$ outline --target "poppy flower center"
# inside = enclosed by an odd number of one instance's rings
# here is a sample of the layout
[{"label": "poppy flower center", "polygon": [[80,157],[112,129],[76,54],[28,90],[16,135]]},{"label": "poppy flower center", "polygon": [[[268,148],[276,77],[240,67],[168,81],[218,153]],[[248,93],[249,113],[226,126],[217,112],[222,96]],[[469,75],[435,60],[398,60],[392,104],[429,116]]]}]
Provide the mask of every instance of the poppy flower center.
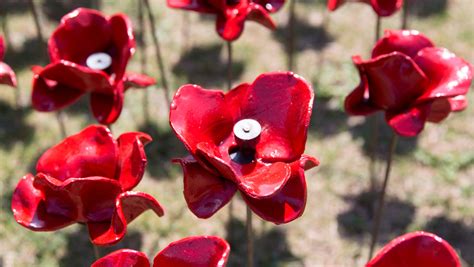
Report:
[{"label": "poppy flower center", "polygon": [[112,58],[109,54],[102,52],[98,52],[100,53],[95,53],[90,55],[87,59],[86,61],[86,65],[90,68],[96,70],[104,70],[108,68],[112,65]]},{"label": "poppy flower center", "polygon": [[226,5],[230,6],[234,6],[238,5],[241,1],[242,0],[226,0]]},{"label": "poppy flower center", "polygon": [[233,130],[235,136],[239,139],[243,141],[249,141],[257,138],[260,134],[262,130],[260,123],[255,120],[251,119],[244,119],[239,121],[234,125]]},{"label": "poppy flower center", "polygon": [[249,164],[255,160],[255,147],[259,136],[260,136],[262,129],[261,125],[256,120],[250,119],[244,119],[239,121],[234,125],[233,130],[237,142],[237,146],[233,147],[229,150],[229,155],[232,160],[233,161],[239,164]]}]

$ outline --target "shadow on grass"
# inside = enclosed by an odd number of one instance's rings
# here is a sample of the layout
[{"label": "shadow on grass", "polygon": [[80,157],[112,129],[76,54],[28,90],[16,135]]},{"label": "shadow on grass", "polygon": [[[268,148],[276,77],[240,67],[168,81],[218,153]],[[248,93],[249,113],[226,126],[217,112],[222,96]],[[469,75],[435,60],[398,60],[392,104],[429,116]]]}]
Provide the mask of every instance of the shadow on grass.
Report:
[{"label": "shadow on grass", "polygon": [[409,5],[410,14],[422,18],[428,17],[445,13],[448,8],[449,2],[448,0],[408,0],[410,7]]},{"label": "shadow on grass", "polygon": [[36,37],[32,37],[32,38],[25,40],[20,48],[9,47],[8,51],[5,55],[5,62],[10,65],[14,69],[19,70],[29,68],[33,65],[38,65],[43,66],[48,63],[47,51],[47,47],[45,43],[40,41]]},{"label": "shadow on grass", "polygon": [[[281,228],[271,227],[273,228],[262,233],[254,232],[254,250],[255,254],[254,259],[255,266],[304,266],[303,260],[292,253],[288,243],[285,231]],[[226,226],[227,232],[226,240],[228,241],[231,247],[231,251],[227,267],[246,266],[247,252],[246,229],[243,222],[234,218],[232,221],[228,222]]]},{"label": "shadow on grass", "polygon": [[[180,59],[172,69],[172,72],[176,75],[186,77],[188,83],[197,84],[204,87],[222,87],[227,79],[227,56],[221,56],[225,53],[223,44],[211,44],[213,45],[201,46],[192,48],[182,55]],[[239,80],[244,70],[244,62],[233,60],[233,80]]]},{"label": "shadow on grass", "polygon": [[313,111],[310,124],[309,133],[317,136],[322,138],[337,134],[347,129],[347,121],[348,117],[344,111],[332,104],[335,99],[329,96],[316,96],[317,99],[314,105]]},{"label": "shadow on grass", "polygon": [[41,7],[42,11],[48,19],[52,21],[59,22],[64,15],[77,8],[81,7],[85,8],[100,9],[100,1],[96,0],[64,0],[60,1],[54,0],[43,0]]},{"label": "shadow on grass", "polygon": [[178,172],[181,168],[177,165],[172,163],[171,160],[175,158],[183,157],[188,154],[184,146],[177,138],[171,129],[160,129],[159,126],[152,122],[148,122],[143,125],[139,126],[139,131],[149,134],[153,139],[153,141],[145,147],[146,153],[148,160],[148,165],[147,169],[151,176],[156,179],[168,178],[172,178],[174,177],[173,173]]},{"label": "shadow on grass", "polygon": [[[371,192],[362,192],[358,195],[346,196],[342,198],[347,202],[350,203],[350,208],[337,216],[338,229],[341,236],[345,238],[354,239],[363,238],[365,234],[370,234],[372,229],[373,211],[375,206],[372,201],[374,198]],[[395,198],[387,197],[384,210],[383,217],[381,223],[379,242],[384,244],[389,241],[394,235],[397,236],[405,233],[408,227],[413,221],[416,209],[412,203],[402,201]]]},{"label": "shadow on grass", "polygon": [[[89,94],[85,94],[79,99],[74,103],[66,108],[63,109],[66,114],[70,115],[76,115],[93,116],[91,111],[90,108],[90,96]],[[94,122],[95,124],[95,119]]]},{"label": "shadow on grass", "polygon": [[460,256],[468,265],[466,266],[474,266],[474,227],[467,225],[461,221],[452,220],[446,217],[442,216],[432,218],[424,227],[423,230],[433,233],[443,238],[455,248],[460,255]]},{"label": "shadow on grass", "polygon": [[[85,227],[81,227],[78,231],[71,233],[67,235],[67,244],[65,249],[66,253],[59,261],[59,266],[70,267],[78,267],[89,266],[96,260],[92,243],[90,242],[88,233]],[[129,231],[121,242],[116,245],[107,247],[100,247],[99,252],[101,257],[116,250],[124,248],[128,248],[140,251],[142,244],[142,234],[135,231]]]},{"label": "shadow on grass", "polygon": [[16,143],[20,142],[26,145],[31,143],[34,136],[35,130],[33,126],[29,125],[26,121],[26,119],[31,110],[30,108],[23,108],[19,110],[15,109],[7,103],[0,101],[0,148],[6,150],[10,150]]},{"label": "shadow on grass", "polygon": [[[301,18],[295,17],[295,51],[301,51],[310,49],[318,51],[324,49],[328,44],[334,40],[333,36],[330,35],[323,26],[319,25],[312,25],[307,22],[300,19]],[[273,32],[274,37],[286,50],[288,39],[288,31],[287,27],[280,27]]]}]

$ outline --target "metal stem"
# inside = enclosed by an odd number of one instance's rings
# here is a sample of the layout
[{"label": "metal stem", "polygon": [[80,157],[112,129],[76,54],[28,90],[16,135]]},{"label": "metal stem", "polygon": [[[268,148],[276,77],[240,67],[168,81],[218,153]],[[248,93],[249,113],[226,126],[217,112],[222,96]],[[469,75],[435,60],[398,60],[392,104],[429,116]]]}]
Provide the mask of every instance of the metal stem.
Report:
[{"label": "metal stem", "polygon": [[93,244],[92,245],[94,251],[94,255],[96,260],[100,259],[100,252],[99,247]]},{"label": "metal stem", "polygon": [[[144,7],[143,2],[140,0],[138,2],[138,26],[139,38],[137,39],[137,43],[140,50],[140,59],[141,73],[146,75],[147,71],[147,65],[146,46],[147,48],[146,41],[146,36],[144,16]],[[143,111],[145,122],[150,122],[149,105],[149,93],[147,88],[145,88],[143,98]]]},{"label": "metal stem", "polygon": [[381,33],[381,17],[377,15],[376,23],[375,34],[375,42],[376,42],[380,39]]},{"label": "metal stem", "polygon": [[287,54],[288,60],[288,70],[293,71],[294,69],[294,56],[295,36],[295,12],[296,0],[290,0],[289,14],[288,29],[288,39],[287,50],[288,56]]},{"label": "metal stem", "polygon": [[386,192],[388,185],[390,174],[392,162],[393,155],[397,144],[398,137],[396,133],[392,133],[392,137],[390,142],[388,154],[386,164],[386,168],[384,180],[381,191],[379,195],[378,204],[376,211],[374,222],[371,235],[371,240],[368,261],[372,258],[374,250],[378,237],[380,228],[380,224],[383,212],[385,201]]},{"label": "metal stem", "polygon": [[401,29],[407,29],[408,27],[409,4],[409,0],[405,0],[403,4],[402,13],[402,18]]},{"label": "metal stem", "polygon": [[228,41],[226,42],[227,46],[228,59],[227,70],[227,89],[229,92],[232,88],[232,81],[233,77],[232,72],[233,61],[232,46],[232,42]]},{"label": "metal stem", "polygon": [[41,43],[42,43],[44,39],[43,36],[44,36],[43,34],[39,16],[39,13],[36,5],[34,1],[35,0],[27,0],[29,1],[30,9],[32,13],[34,20],[35,25],[37,33],[37,37],[40,42]]},{"label": "metal stem", "polygon": [[254,236],[252,224],[252,212],[248,205],[246,211],[246,221],[247,241],[247,267],[253,267],[254,265]]},{"label": "metal stem", "polygon": [[64,114],[62,110],[60,110],[56,112],[56,116],[58,123],[60,131],[60,132],[62,138],[66,138],[67,136],[66,128],[64,118]]}]

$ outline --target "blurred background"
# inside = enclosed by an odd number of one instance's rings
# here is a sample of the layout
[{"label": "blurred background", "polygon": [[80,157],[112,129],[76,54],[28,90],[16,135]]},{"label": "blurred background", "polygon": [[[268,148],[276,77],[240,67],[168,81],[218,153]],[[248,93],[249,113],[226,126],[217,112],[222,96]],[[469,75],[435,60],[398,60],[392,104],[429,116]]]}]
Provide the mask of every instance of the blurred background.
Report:
[{"label": "blurred background", "polygon": [[[312,83],[316,93],[315,105],[305,154],[316,156],[321,162],[320,166],[307,172],[308,196],[305,215],[288,225],[276,226],[254,217],[257,266],[363,266],[366,259],[372,219],[368,194],[368,128],[363,117],[347,117],[342,106],[344,98],[359,82],[358,74],[351,61],[351,56],[359,54],[368,59],[374,40],[375,16],[370,6],[362,4],[346,4],[333,13],[327,13],[324,0],[301,0],[296,5],[296,72]],[[0,31],[5,37],[8,46],[5,61],[17,72],[22,109],[15,109],[15,90],[0,85],[0,266],[88,266],[95,260],[85,227],[76,224],[60,231],[44,233],[32,232],[18,225],[13,218],[10,206],[12,192],[20,178],[28,172],[35,172],[36,161],[44,151],[62,139],[54,113],[38,113],[30,107],[32,65],[44,65],[48,63],[45,43],[38,41],[29,1],[0,0]],[[452,115],[440,125],[429,124],[418,138],[402,138],[397,149],[388,194],[379,247],[395,237],[409,231],[422,230],[433,232],[450,242],[461,257],[465,266],[474,266],[474,108],[472,103],[464,112]],[[170,242],[189,235],[217,235],[227,239],[232,247],[228,266],[243,266],[245,262],[245,206],[239,197],[234,198],[235,219],[229,222],[227,206],[208,220],[197,219],[187,208],[182,193],[182,169],[170,163],[171,158],[185,155],[186,151],[171,131],[168,122],[168,109],[161,86],[126,92],[124,111],[113,127],[114,135],[130,131],[143,131],[152,135],[155,141],[146,147],[149,163],[145,177],[137,189],[152,194],[166,209],[166,215],[160,219],[149,211],[130,224],[126,238],[116,246],[99,250],[102,255],[119,248],[130,248],[143,251],[151,257]],[[225,88],[227,62],[225,44],[215,32],[214,16],[167,8],[165,0],[151,0],[168,78],[173,91],[185,83],[195,83],[208,88]],[[426,34],[439,46],[447,48],[470,62],[474,62],[474,2],[470,0],[411,0],[409,26]],[[260,73],[286,69],[286,52],[288,10],[287,6],[273,16],[279,28],[272,32],[256,23],[247,22],[243,35],[234,44],[234,84],[253,81]],[[36,4],[46,40],[63,15],[77,7],[99,8],[106,14],[125,12],[136,25],[138,13],[136,0],[38,0]],[[95,122],[89,111],[87,97],[65,110],[65,121],[69,135]],[[127,70],[140,72],[139,54],[145,53],[147,60],[147,73],[160,80],[148,24],[145,34],[136,33],[147,45],[144,51],[138,50]],[[382,28],[399,29],[401,22],[401,11],[382,21]],[[388,143],[390,130],[383,126],[381,143]],[[377,153],[382,163],[386,151],[382,145]],[[144,117],[144,108],[148,108],[150,119]],[[474,97],[471,91],[467,96],[473,104]],[[381,175],[383,164],[378,164]]]}]

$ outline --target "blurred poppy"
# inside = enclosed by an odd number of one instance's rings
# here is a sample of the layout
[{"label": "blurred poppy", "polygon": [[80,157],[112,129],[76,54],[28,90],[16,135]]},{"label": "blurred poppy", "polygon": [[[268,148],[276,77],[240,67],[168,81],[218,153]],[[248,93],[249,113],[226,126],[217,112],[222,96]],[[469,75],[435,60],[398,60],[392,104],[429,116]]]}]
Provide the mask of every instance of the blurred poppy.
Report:
[{"label": "blurred poppy", "polygon": [[217,90],[207,90],[195,85],[186,85],[180,88],[175,95],[171,106],[170,123],[177,136],[185,145],[191,155],[177,160],[182,166],[184,173],[184,196],[191,211],[200,218],[209,218],[229,201],[238,189],[251,209],[262,218],[277,224],[290,222],[302,215],[306,202],[306,185],[304,171],[318,165],[318,161],[314,158],[303,154],[312,110],[313,91],[310,85],[300,77],[290,72],[275,72],[260,75],[252,84],[242,84],[227,93]]},{"label": "blurred poppy", "polygon": [[370,261],[366,265],[366,267],[443,267],[461,267],[459,259],[454,249],[444,240],[434,234],[423,232],[413,232],[396,238],[388,244]]},{"label": "blurred poppy", "polygon": [[6,46],[4,42],[3,36],[0,36],[0,84],[2,84],[7,85],[12,87],[16,87],[17,85],[16,77],[14,72],[8,65],[3,62],[2,61],[4,57],[6,49]]},{"label": "blurred poppy", "polygon": [[39,111],[52,111],[60,109],[73,103],[86,93],[90,93],[90,106],[95,117],[101,124],[110,124],[116,121],[121,112],[123,105],[124,92],[131,87],[146,87],[155,83],[153,78],[139,74],[130,74],[125,71],[128,62],[135,50],[135,44],[132,27],[128,18],[123,14],[118,14],[108,17],[97,11],[89,9],[80,8],[71,12],[63,17],[60,24],[49,39],[48,47],[51,63],[44,68],[37,66],[33,67],[34,74],[32,98],[33,107]]},{"label": "blurred poppy", "polygon": [[243,32],[245,22],[247,19],[258,22],[268,28],[273,29],[275,28],[275,24],[269,14],[278,11],[283,5],[286,0],[167,0],[168,5],[169,7],[195,11],[202,13],[207,13],[216,14],[216,29],[219,35],[224,39],[228,41],[232,41],[238,38]]},{"label": "blurred poppy", "polygon": [[[225,266],[229,255],[230,247],[226,241],[218,237],[208,236],[197,236],[193,237],[189,237],[173,242],[155,256],[153,264],[154,267],[186,267],[190,266],[197,267],[221,267]],[[90,267],[150,267],[150,263],[147,257],[144,253],[129,249],[121,249],[105,256],[93,263]]]},{"label": "blurred poppy", "polygon": [[334,11],[339,7],[346,2],[358,2],[365,3],[371,5],[373,9],[378,15],[383,17],[390,16],[400,9],[403,4],[403,0],[328,0],[327,6],[330,11]]},{"label": "blurred poppy", "polygon": [[467,62],[446,49],[437,47],[425,36],[414,30],[389,30],[376,44],[372,52],[372,59],[364,61],[358,56],[354,56],[353,60],[359,71],[361,82],[348,96],[345,101],[346,112],[352,115],[366,115],[378,111],[385,111],[385,119],[397,134],[404,136],[415,136],[423,130],[426,121],[439,123],[453,111],[462,111],[467,105],[466,95],[472,81],[472,66]]},{"label": "blurred poppy", "polygon": [[12,203],[12,208],[15,220],[21,225],[34,231],[53,231],[77,222],[87,225],[91,241],[97,245],[109,245],[120,241],[126,233],[127,224],[148,209],[152,209],[158,216],[162,216],[164,212],[159,203],[150,195],[140,192],[129,191],[139,183],[144,173],[147,161],[143,146],[152,140],[148,135],[138,132],[123,133],[116,141],[109,130],[102,126],[90,126],[79,133],[65,139],[60,143],[46,151],[40,158],[36,165],[37,176],[29,174],[23,177],[18,184],[13,194]]}]

